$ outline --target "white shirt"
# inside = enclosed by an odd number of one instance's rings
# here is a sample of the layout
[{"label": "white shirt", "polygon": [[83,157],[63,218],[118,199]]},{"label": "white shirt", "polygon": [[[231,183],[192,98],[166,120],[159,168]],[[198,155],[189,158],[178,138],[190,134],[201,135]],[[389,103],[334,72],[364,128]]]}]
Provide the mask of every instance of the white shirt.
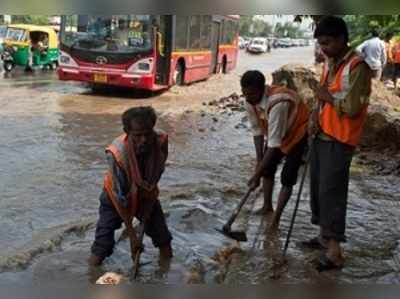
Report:
[{"label": "white shirt", "polygon": [[246,109],[251,128],[253,132],[253,136],[260,136],[264,134],[263,128],[262,128],[255,112],[254,107],[258,111],[261,118],[266,120],[268,124],[267,141],[267,146],[271,148],[277,148],[281,146],[284,138],[287,133],[288,127],[290,103],[286,101],[278,103],[272,107],[270,111],[269,116],[267,111],[268,97],[264,96],[260,103],[254,106],[246,102]]},{"label": "white shirt", "polygon": [[357,47],[357,51],[364,57],[365,61],[370,67],[373,70],[377,70],[381,68],[386,64],[387,60],[385,46],[384,42],[378,37],[375,37],[365,41]]}]

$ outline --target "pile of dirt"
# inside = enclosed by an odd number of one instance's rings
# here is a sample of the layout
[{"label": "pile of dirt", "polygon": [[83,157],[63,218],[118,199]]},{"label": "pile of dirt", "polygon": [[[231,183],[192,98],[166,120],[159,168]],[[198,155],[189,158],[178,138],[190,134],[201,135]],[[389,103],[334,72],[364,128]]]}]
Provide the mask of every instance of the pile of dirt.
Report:
[{"label": "pile of dirt", "polygon": [[318,70],[309,68],[302,65],[293,64],[289,64],[282,67],[276,71],[272,75],[272,84],[277,85],[284,85],[291,89],[296,91],[301,97],[310,109],[313,107],[315,101],[313,92],[311,87],[318,84]]},{"label": "pile of dirt", "polygon": [[241,112],[245,111],[244,102],[237,93],[232,93],[231,95],[214,100],[208,103],[204,102],[203,105],[206,106],[210,106],[214,108],[219,112],[229,113],[234,112]]}]

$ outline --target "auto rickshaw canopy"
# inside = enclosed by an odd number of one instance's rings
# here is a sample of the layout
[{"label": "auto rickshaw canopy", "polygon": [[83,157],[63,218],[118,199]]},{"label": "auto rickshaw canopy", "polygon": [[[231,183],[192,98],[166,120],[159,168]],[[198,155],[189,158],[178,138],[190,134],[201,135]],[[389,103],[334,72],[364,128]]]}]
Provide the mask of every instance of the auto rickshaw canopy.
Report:
[{"label": "auto rickshaw canopy", "polygon": [[[48,35],[48,47],[51,48],[58,48],[58,37],[56,31],[52,28],[48,26],[31,25],[27,24],[15,24],[11,25],[8,25],[8,28],[16,29],[20,29],[25,31],[29,33],[32,32],[40,32],[44,33]],[[13,43],[13,41],[6,38],[5,41],[6,44],[11,43]],[[18,42],[18,44],[28,44],[29,42],[30,41],[26,41],[22,42]]]}]

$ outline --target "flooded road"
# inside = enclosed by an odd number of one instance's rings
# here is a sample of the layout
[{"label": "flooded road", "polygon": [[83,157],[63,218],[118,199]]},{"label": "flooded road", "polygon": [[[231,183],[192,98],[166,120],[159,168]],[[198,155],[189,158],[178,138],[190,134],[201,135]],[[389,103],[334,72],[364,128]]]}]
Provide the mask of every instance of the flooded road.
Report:
[{"label": "flooded road", "polygon": [[168,216],[167,221],[174,238],[173,245],[175,256],[170,265],[158,264],[158,252],[146,237],[143,261],[152,263],[142,266],[139,281],[165,284],[194,283],[263,283],[273,280],[284,282],[309,282],[332,281],[359,283],[398,283],[400,279],[399,208],[399,179],[395,177],[375,177],[354,163],[349,203],[348,230],[349,242],[345,245],[347,261],[343,271],[320,275],[311,267],[311,261],[317,252],[306,251],[296,246],[296,242],[308,238],[317,232],[309,223],[308,188],[305,189],[288,255],[288,263],[282,263],[280,256],[294,204],[295,193],[284,214],[280,233],[272,236],[267,230],[269,220],[251,214],[261,203],[261,196],[253,194],[236,225],[248,231],[249,243],[238,245],[215,232],[215,227],[221,227],[246,191],[246,183],[254,166],[254,153],[251,134],[243,122],[244,112],[229,112],[222,114],[206,103],[239,91],[239,75],[249,69],[259,69],[267,74],[287,63],[312,63],[312,48],[281,49],[262,56],[252,56],[241,52],[237,69],[228,75],[217,75],[206,81],[183,87],[175,87],[160,95],[147,98],[129,91],[115,90],[94,94],[84,85],[57,81],[55,74],[39,72],[33,75],[26,75],[21,72],[0,79],[0,137],[3,142],[0,152],[0,282],[27,283],[39,283],[47,280],[63,282],[93,282],[106,271],[114,271],[125,275],[128,284],[131,263],[127,239],[118,243],[113,254],[101,268],[89,269],[86,264],[97,218],[98,200],[106,167],[104,149],[121,131],[120,114],[131,106],[152,105],[159,113],[158,126],[170,135],[170,153],[167,169],[160,184],[162,205]]}]

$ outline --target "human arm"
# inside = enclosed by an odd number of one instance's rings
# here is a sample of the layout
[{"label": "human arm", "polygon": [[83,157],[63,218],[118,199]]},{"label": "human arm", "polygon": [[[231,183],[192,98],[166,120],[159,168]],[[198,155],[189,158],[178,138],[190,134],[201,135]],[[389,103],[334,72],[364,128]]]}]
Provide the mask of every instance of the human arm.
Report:
[{"label": "human arm", "polygon": [[315,94],[317,98],[322,104],[329,103],[333,105],[339,116],[345,114],[351,117],[356,117],[361,111],[369,102],[369,98],[371,90],[371,71],[367,64],[363,62],[357,65],[350,73],[350,87],[347,94],[341,98],[334,98],[332,94],[328,90],[327,86],[319,86],[314,89]]}]

